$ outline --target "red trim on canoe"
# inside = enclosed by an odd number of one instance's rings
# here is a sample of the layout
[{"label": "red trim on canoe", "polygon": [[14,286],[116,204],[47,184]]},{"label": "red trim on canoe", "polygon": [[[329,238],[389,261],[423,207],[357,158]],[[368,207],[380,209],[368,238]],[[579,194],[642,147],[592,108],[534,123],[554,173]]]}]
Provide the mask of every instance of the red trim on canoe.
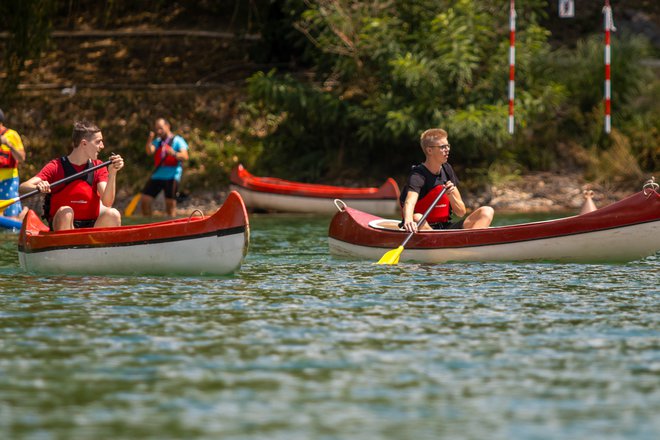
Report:
[{"label": "red trim on canoe", "polygon": [[260,192],[298,196],[321,198],[362,199],[391,199],[398,200],[400,194],[398,185],[392,178],[388,178],[379,188],[371,187],[355,188],[315,184],[304,183],[289,181],[282,179],[270,177],[258,177],[251,174],[240,164],[233,169],[230,178],[231,182],[237,185],[251,190]]},{"label": "red trim on canoe", "polygon": [[30,210],[27,215],[20,232],[18,246],[28,252],[54,248],[65,248],[128,245],[134,243],[154,242],[190,238],[207,235],[221,231],[243,227],[247,229],[249,225],[247,213],[243,200],[237,192],[231,191],[222,206],[212,216],[188,218],[164,221],[156,223],[108,228],[86,228],[54,232],[50,232],[48,227],[43,224],[35,212]]},{"label": "red trim on canoe", "polygon": [[[555,220],[473,230],[455,230],[420,232],[414,235],[407,245],[407,249],[436,249],[491,245],[565,236],[602,230],[606,230],[638,224],[660,221],[660,195],[656,192],[652,192],[646,196],[642,191],[623,200],[589,213]],[[329,237],[352,244],[370,247],[395,248],[399,246],[408,233],[404,231],[389,231],[370,227],[368,223],[381,218],[348,207],[342,212],[338,212],[332,219],[329,230]],[[614,254],[617,249],[611,249]]]}]

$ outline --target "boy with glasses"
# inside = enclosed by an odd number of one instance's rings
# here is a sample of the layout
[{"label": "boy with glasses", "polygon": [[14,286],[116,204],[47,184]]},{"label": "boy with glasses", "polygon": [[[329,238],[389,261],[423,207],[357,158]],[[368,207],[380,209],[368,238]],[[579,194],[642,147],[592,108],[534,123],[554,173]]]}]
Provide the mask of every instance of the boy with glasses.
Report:
[{"label": "boy with glasses", "polygon": [[[446,192],[431,210],[426,220],[419,228],[420,230],[443,229],[470,229],[487,228],[493,220],[494,210],[488,206],[481,207],[464,217],[467,211],[457,186],[459,181],[452,167],[448,162],[451,147],[448,141],[447,131],[437,128],[424,131],[420,138],[421,148],[425,155],[425,162],[412,167],[408,180],[401,193],[400,202],[402,206],[403,220],[400,225],[409,232],[417,232],[418,228],[417,223],[435,200],[444,187]],[[452,213],[463,219],[455,222],[451,221]]]}]

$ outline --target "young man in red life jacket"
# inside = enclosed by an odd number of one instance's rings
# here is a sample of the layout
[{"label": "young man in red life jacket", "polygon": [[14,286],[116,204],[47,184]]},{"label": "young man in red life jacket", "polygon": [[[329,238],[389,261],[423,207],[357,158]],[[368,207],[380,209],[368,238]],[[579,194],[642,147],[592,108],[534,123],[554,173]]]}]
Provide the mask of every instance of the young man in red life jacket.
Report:
[{"label": "young man in red life jacket", "polygon": [[487,228],[491,223],[495,212],[491,207],[485,206],[479,208],[463,219],[452,223],[451,218],[452,213],[460,217],[464,217],[467,211],[457,186],[458,178],[448,161],[450,150],[447,132],[441,129],[430,129],[422,133],[420,140],[422,149],[426,158],[424,162],[413,167],[401,195],[400,202],[402,206],[403,220],[401,225],[409,232],[418,232],[417,223],[434,201],[443,188],[447,188],[446,192],[431,211],[426,220],[419,229],[423,230],[438,229],[468,229]]},{"label": "young man in red life jacket", "polygon": [[112,162],[109,166],[98,169],[64,185],[59,185],[51,190],[50,184],[103,162],[97,156],[104,148],[102,132],[96,125],[84,120],[75,122],[72,135],[73,149],[70,154],[51,161],[35,176],[20,185],[20,192],[24,193],[36,189],[47,194],[44,209],[44,215],[52,230],[56,231],[86,227],[113,227],[121,225],[121,216],[118,210],[111,207],[115,198],[117,172],[125,165],[120,155],[110,155]]},{"label": "young man in red life jacket", "polygon": [[164,193],[166,209],[168,217],[174,217],[176,213],[176,193],[183,171],[182,162],[188,160],[188,145],[182,136],[174,134],[168,121],[162,117],[155,121],[155,132],[150,132],[145,148],[148,155],[153,155],[155,169],[150,179],[142,190],[141,207],[144,216],[152,216],[152,201],[162,190]]}]

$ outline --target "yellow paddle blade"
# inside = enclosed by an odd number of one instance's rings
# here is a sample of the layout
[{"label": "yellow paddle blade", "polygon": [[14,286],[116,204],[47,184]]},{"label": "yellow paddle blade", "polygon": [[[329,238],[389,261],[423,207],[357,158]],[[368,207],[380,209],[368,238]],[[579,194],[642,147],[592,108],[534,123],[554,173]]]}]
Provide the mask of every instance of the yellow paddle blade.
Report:
[{"label": "yellow paddle blade", "polygon": [[11,205],[19,200],[18,196],[17,198],[10,199],[6,200],[0,200],[0,212],[4,211],[5,208]]},{"label": "yellow paddle blade", "polygon": [[141,193],[138,193],[132,198],[130,202],[127,206],[124,211],[124,216],[129,217],[133,214],[141,198]]},{"label": "yellow paddle blade", "polygon": [[378,262],[377,264],[396,264],[399,262],[400,256],[404,249],[403,245],[397,248],[389,251],[384,254]]}]

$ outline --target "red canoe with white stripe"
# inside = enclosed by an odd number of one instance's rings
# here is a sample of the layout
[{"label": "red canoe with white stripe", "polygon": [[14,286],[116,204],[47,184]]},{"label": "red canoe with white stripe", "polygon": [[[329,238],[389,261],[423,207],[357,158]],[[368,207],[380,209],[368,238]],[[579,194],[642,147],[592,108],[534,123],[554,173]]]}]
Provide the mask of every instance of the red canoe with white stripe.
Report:
[{"label": "red canoe with white stripe", "polygon": [[373,214],[386,215],[396,215],[399,211],[399,187],[391,177],[380,188],[370,187],[356,188],[304,183],[289,181],[277,178],[252,176],[241,164],[232,170],[231,177],[231,189],[239,192],[243,197],[248,208],[273,211],[321,214],[332,214],[336,209],[333,201],[338,198],[349,201],[353,207]]},{"label": "red canoe with white stripe", "polygon": [[232,191],[220,209],[210,216],[179,219],[149,224],[108,228],[83,228],[66,231],[50,232],[33,211],[29,211],[24,221],[19,235],[18,248],[20,266],[27,271],[37,273],[162,275],[225,275],[238,270],[246,253],[249,241],[249,224],[245,206],[239,194]]},{"label": "red canoe with white stripe", "polygon": [[[653,254],[660,250],[660,196],[656,189],[646,189],[623,200],[590,213],[554,220],[474,230],[464,230],[426,231],[415,234],[405,247],[400,261],[413,261],[429,263],[441,263],[453,261],[473,261],[484,262],[517,261],[602,262],[622,262],[636,260]],[[331,253],[335,255],[368,259],[376,263],[387,251],[398,248],[409,233],[397,228],[398,220],[386,220],[345,206],[332,219],[329,231],[329,245]]]}]

